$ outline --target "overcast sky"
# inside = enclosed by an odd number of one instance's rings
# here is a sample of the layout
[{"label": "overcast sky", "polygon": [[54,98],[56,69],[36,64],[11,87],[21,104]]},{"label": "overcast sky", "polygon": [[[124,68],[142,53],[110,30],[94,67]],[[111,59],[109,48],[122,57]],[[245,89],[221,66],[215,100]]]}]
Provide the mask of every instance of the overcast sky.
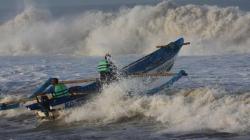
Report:
[{"label": "overcast sky", "polygon": [[[48,7],[61,6],[70,6],[89,5],[103,5],[122,4],[138,4],[142,3],[143,4],[145,3],[152,4],[160,2],[162,0],[0,0],[0,8],[13,8],[20,7],[25,3],[36,3],[36,5],[38,5],[42,7],[44,6]],[[206,4],[222,6],[239,6],[241,9],[246,10],[250,10],[250,0],[171,0],[177,3],[183,4],[187,4],[191,3],[196,4]]]},{"label": "overcast sky", "polygon": [[[0,0],[0,24],[5,21],[11,18],[22,11],[27,5],[32,5],[41,8],[45,8],[49,10],[53,14],[51,15],[60,16],[58,17],[63,16],[69,14],[74,14],[78,12],[82,12],[83,10],[94,9],[98,9],[102,10],[106,9],[113,8],[113,7],[118,8],[125,5],[128,6],[147,4],[156,4],[162,1],[163,0]],[[204,4],[222,6],[220,7],[232,6],[236,6],[240,8],[241,10],[250,11],[250,0],[171,0],[175,3],[180,4],[198,4],[202,5]]]}]

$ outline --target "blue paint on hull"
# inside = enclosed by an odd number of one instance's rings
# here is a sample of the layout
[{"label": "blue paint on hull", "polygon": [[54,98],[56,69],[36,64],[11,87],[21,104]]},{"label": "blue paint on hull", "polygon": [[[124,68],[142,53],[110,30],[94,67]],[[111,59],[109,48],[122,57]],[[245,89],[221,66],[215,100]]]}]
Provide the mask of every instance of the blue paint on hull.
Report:
[{"label": "blue paint on hull", "polygon": [[[181,38],[173,42],[172,42],[165,46],[142,58],[128,65],[121,69],[121,73],[126,76],[126,75],[138,73],[145,73],[151,71],[153,71],[160,67],[164,65],[164,67],[162,67],[164,71],[169,71],[172,67],[174,62],[173,60],[174,58],[178,53],[183,45],[185,39]],[[51,107],[64,104],[64,108],[68,108],[73,106],[76,104],[75,102],[87,100],[85,99],[92,93],[98,93],[101,89],[102,88],[101,84],[97,81],[84,86],[82,86],[72,87],[68,89],[73,93],[80,93],[82,94],[72,96],[60,97],[61,98],[52,99],[47,102],[50,106]],[[174,76],[174,79],[169,81],[161,86],[158,87],[148,91],[147,92],[148,95],[151,95],[171,85],[181,77],[183,73],[180,72],[177,76]],[[35,103],[33,104],[25,106],[31,110],[41,110],[43,105],[40,103]],[[39,88],[33,95],[33,96],[41,90],[41,88]],[[46,83],[45,84],[40,87],[45,87]]]}]

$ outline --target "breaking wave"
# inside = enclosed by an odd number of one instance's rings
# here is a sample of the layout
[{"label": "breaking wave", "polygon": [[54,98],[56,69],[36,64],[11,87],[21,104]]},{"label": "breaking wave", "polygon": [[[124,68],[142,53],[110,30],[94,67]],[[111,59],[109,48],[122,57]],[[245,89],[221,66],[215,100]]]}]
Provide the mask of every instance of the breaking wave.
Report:
[{"label": "breaking wave", "polygon": [[116,12],[88,11],[79,16],[73,17],[66,17],[58,19],[53,19],[49,11],[29,7],[15,17],[0,26],[0,55],[23,55],[46,54],[93,55],[102,55],[107,52],[115,54],[138,53],[146,53],[155,49],[154,46],[164,44],[181,36],[192,42],[191,47],[182,49],[182,55],[204,55],[217,54],[240,53],[250,53],[249,47],[250,43],[249,35],[250,33],[250,13],[242,11],[235,7],[228,7],[224,8],[213,6],[204,6],[192,5],[178,6],[170,2],[163,2],[153,6],[136,6],[132,8],[122,8]]},{"label": "breaking wave", "polygon": [[243,133],[249,130],[250,126],[250,122],[249,118],[250,112],[250,94],[248,93],[237,95],[230,94],[223,90],[219,89],[203,88],[199,88],[191,90],[182,90],[170,96],[161,95],[149,96],[140,96],[128,97],[122,85],[113,85],[109,88],[105,89],[103,93],[98,96],[91,101],[89,101],[84,105],[62,113],[63,119],[66,123],[78,122],[107,124],[108,123],[113,123],[134,118],[141,117],[155,120],[162,123],[166,127],[166,131],[173,132],[203,130],[213,130],[221,132],[232,132]]}]

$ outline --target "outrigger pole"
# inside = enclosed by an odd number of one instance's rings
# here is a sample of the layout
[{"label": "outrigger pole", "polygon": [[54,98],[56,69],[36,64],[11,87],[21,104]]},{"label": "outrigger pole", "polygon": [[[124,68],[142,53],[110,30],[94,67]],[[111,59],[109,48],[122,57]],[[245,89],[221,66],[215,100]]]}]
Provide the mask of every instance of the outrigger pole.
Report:
[{"label": "outrigger pole", "polygon": [[158,87],[154,88],[150,90],[148,90],[144,93],[148,95],[153,95],[165,89],[167,89],[171,86],[182,77],[185,76],[189,75],[183,70],[180,70],[177,74],[173,76],[170,80]]}]

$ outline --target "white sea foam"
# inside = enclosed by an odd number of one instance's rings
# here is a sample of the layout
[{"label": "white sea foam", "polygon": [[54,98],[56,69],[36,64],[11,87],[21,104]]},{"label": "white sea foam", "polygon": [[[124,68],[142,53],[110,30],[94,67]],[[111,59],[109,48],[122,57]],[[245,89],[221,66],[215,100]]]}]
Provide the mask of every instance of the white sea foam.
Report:
[{"label": "white sea foam", "polygon": [[[70,110],[63,113],[64,120],[66,123],[70,123],[80,121],[94,123],[114,123],[121,120],[128,119],[140,116],[140,117],[149,118],[162,123],[167,128],[163,131],[174,132],[203,130],[214,130],[224,132],[246,132],[250,127],[250,122],[249,118],[250,112],[250,94],[248,93],[240,95],[229,95],[225,90],[206,88],[199,88],[192,90],[187,90],[178,92],[171,96],[160,95],[152,96],[140,96],[128,97],[125,91],[126,87],[124,83],[118,85],[114,85],[104,90],[105,91],[91,101],[89,101],[83,106]],[[128,85],[133,85],[133,82],[129,82]]]},{"label": "white sea foam", "polygon": [[54,19],[50,15],[49,11],[28,7],[14,18],[5,23],[0,26],[0,55],[17,55],[59,53],[67,54],[96,55],[102,55],[107,52],[115,54],[136,53],[146,53],[155,49],[154,46],[164,44],[181,36],[192,42],[191,47],[183,48],[182,55],[202,55],[232,53],[250,53],[249,47],[250,41],[249,37],[250,27],[250,13],[241,11],[235,7],[222,8],[214,6],[203,6],[193,5],[177,6],[169,2],[163,2],[153,6],[136,6],[132,8],[123,8],[116,12],[90,11],[84,13],[80,16],[68,18]]}]

